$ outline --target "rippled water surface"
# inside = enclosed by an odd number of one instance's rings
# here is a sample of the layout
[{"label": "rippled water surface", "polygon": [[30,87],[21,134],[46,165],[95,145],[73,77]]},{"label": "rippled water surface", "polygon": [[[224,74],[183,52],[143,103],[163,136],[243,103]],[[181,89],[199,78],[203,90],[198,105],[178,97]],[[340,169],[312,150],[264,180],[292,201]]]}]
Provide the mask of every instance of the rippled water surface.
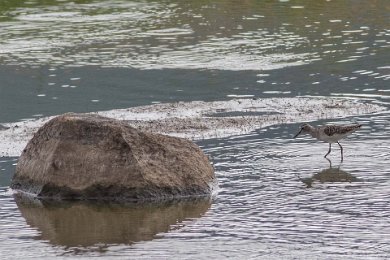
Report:
[{"label": "rippled water surface", "polygon": [[[340,163],[340,150],[335,144],[327,162],[323,157],[329,148],[327,144],[314,141],[306,136],[292,139],[300,124],[278,125],[258,130],[249,134],[220,139],[204,140],[197,142],[212,159],[219,182],[219,192],[214,200],[172,202],[163,204],[129,205],[78,203],[56,204],[14,197],[8,189],[18,158],[0,157],[0,254],[2,258],[99,256],[116,258],[159,259],[220,259],[229,257],[239,259],[383,259],[390,258],[390,180],[389,65],[390,5],[388,0],[368,1],[151,1],[0,1],[0,124],[71,111],[76,112],[97,111],[163,102],[198,100],[227,100],[233,97],[264,97],[327,96],[355,98],[383,105],[388,109],[378,114],[340,119],[336,121],[363,123],[362,129],[341,142],[344,148],[344,162]],[[333,122],[310,122],[316,125]]]}]

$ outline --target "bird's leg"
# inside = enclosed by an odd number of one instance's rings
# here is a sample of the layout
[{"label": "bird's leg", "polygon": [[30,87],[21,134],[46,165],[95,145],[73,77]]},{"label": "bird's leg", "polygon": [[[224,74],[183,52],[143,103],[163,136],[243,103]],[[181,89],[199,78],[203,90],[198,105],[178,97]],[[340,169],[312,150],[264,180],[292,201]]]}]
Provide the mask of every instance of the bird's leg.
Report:
[{"label": "bird's leg", "polygon": [[332,168],[332,163],[330,159],[326,158],[325,158],[329,163],[329,168]]},{"label": "bird's leg", "polygon": [[326,158],[327,156],[331,151],[331,143],[329,143],[329,148],[328,153],[323,157]]},{"label": "bird's leg", "polygon": [[341,150],[341,162],[343,162],[343,148],[339,142],[337,142]]}]

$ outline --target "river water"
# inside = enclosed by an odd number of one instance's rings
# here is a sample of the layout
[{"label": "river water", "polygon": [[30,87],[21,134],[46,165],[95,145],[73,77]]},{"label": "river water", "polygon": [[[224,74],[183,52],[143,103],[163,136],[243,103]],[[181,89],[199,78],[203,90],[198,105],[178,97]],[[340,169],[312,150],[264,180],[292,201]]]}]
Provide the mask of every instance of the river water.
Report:
[{"label": "river water", "polygon": [[[354,0],[344,1],[253,1],[124,1],[120,0],[96,1],[0,1],[0,124],[68,112],[98,111],[164,102],[203,100],[228,100],[234,97],[285,97],[308,96],[342,97],[376,103],[386,107],[385,111],[377,114],[333,120],[363,123],[362,129],[342,142],[345,162],[341,163],[337,144],[329,156],[330,162],[322,158],[329,148],[327,144],[314,141],[307,137],[292,139],[300,123],[269,126],[244,135],[196,141],[213,161],[219,183],[218,195],[212,200],[188,201],[141,205],[114,205],[83,203],[54,204],[14,197],[8,188],[17,162],[15,157],[0,157],[0,254],[3,259],[98,256],[108,258],[165,259],[207,259],[211,258],[262,259],[390,259],[390,172],[389,168],[390,150],[389,97],[390,61],[390,4],[388,0],[365,1]],[[333,122],[320,120],[312,123],[316,125]]]}]

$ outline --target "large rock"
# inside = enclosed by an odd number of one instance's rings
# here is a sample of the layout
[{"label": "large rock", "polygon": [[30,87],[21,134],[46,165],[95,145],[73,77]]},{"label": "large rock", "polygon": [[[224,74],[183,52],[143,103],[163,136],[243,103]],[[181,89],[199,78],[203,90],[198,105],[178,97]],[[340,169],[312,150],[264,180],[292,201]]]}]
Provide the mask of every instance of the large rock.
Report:
[{"label": "large rock", "polygon": [[11,184],[12,188],[45,197],[67,199],[147,200],[152,199],[161,199],[205,195],[209,195],[212,191],[215,181],[213,168],[205,155],[198,146],[189,140],[157,134],[142,132],[120,121],[98,116],[83,114],[65,114],[51,120],[41,127],[27,145],[20,158]]}]

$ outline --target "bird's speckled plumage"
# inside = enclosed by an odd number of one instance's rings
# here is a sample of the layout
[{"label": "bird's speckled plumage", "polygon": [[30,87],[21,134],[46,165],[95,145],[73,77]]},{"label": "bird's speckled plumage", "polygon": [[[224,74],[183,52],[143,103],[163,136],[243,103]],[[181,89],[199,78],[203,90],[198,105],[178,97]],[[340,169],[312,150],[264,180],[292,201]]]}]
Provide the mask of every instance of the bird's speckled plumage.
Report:
[{"label": "bird's speckled plumage", "polygon": [[329,135],[327,136],[332,136],[335,134],[343,135],[345,134],[349,134],[360,128],[362,126],[359,124],[355,124],[357,125],[339,125],[341,126],[336,125],[332,125],[324,126],[323,129],[324,134]]}]

